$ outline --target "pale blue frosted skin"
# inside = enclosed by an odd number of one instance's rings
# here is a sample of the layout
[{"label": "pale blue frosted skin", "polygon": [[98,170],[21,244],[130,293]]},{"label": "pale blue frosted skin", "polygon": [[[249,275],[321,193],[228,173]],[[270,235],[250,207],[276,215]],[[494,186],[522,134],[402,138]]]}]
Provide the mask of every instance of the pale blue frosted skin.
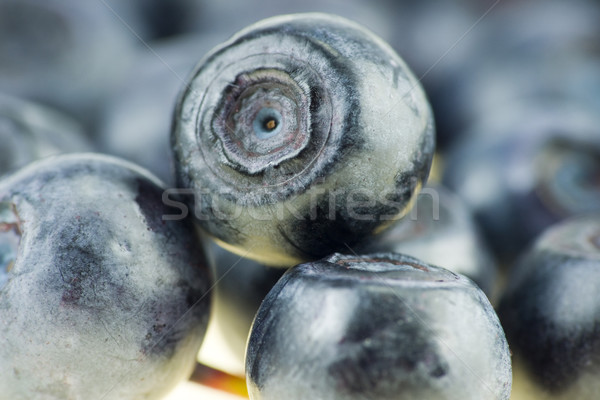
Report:
[{"label": "pale blue frosted skin", "polygon": [[[209,53],[199,64],[182,91],[176,111],[171,139],[178,186],[193,189],[197,217],[203,228],[233,251],[269,265],[289,266],[304,260],[319,258],[362,240],[407,211],[414,196],[426,181],[434,149],[434,126],[429,104],[418,82],[398,55],[383,41],[362,27],[340,17],[316,13],[281,16],[261,21],[243,30]],[[269,109],[276,109],[281,116],[280,124],[268,132],[254,122]],[[354,216],[351,203],[355,194],[368,197],[374,203],[360,209],[361,217]]]},{"label": "pale blue frosted skin", "polygon": [[396,400],[509,400],[512,380],[510,354],[504,334],[494,310],[481,290],[468,279],[440,268],[429,266],[412,257],[389,253],[381,253],[364,256],[343,256],[336,254],[322,260],[293,267],[277,283],[263,302],[254,321],[247,348],[246,373],[251,400],[310,399],[351,400],[357,399]]},{"label": "pale blue frosted skin", "polygon": [[17,227],[21,235],[16,257],[0,295],[0,398],[18,400],[159,399],[191,372],[208,322],[210,274],[204,254],[190,221],[163,221],[162,187],[159,181],[141,168],[112,157],[90,154],[79,154],[53,157],[30,165],[0,181],[1,219]]}]

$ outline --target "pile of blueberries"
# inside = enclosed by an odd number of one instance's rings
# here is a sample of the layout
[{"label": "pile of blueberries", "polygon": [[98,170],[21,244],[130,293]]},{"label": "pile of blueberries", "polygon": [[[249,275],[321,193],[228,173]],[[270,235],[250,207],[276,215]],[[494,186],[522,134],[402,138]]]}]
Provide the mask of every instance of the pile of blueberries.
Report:
[{"label": "pile of blueberries", "polygon": [[0,0],[0,399],[161,399],[192,373],[209,324],[215,324],[245,374],[250,399],[596,399],[600,390],[600,272],[600,24],[600,3],[591,0],[451,1],[308,1],[304,3],[220,1]]}]

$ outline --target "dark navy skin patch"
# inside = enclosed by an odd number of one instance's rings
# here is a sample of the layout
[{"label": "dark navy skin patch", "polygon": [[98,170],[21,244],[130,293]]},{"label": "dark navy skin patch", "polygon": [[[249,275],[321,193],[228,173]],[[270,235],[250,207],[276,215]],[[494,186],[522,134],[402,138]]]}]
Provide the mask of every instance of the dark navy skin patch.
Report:
[{"label": "dark navy skin patch", "polygon": [[509,399],[512,373],[508,346],[495,312],[483,293],[472,281],[443,269],[428,265],[412,257],[391,253],[375,253],[363,256],[335,254],[319,261],[297,265],[288,270],[264,299],[254,321],[248,343],[246,357],[246,375],[251,398],[257,400],[328,398],[349,400],[371,398],[390,400],[402,398],[433,400],[438,399]]}]

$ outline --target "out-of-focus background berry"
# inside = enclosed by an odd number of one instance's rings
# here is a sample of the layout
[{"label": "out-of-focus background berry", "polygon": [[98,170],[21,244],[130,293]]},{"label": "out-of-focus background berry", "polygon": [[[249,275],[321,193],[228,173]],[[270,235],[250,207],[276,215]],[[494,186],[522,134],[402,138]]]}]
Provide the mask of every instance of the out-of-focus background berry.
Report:
[{"label": "out-of-focus background berry", "polygon": [[[334,13],[359,22],[389,42],[408,63],[425,88],[434,111],[438,137],[438,158],[430,181],[444,184],[467,205],[496,261],[506,270],[539,233],[554,223],[575,214],[600,210],[600,23],[600,2],[591,0],[430,0],[426,1],[380,0],[257,1],[241,0],[0,0],[0,175],[37,158],[60,152],[94,150],[122,156],[151,170],[169,185],[174,185],[169,152],[169,133],[176,96],[192,69],[209,50],[248,24],[276,14],[316,11]],[[228,362],[226,346],[218,344],[221,334],[212,326],[201,360],[234,374],[242,373],[235,362]],[[193,391],[205,390],[188,382],[172,395],[171,399],[193,399]],[[527,399],[522,383],[516,380],[514,399]],[[231,398],[214,391],[202,399]]]}]

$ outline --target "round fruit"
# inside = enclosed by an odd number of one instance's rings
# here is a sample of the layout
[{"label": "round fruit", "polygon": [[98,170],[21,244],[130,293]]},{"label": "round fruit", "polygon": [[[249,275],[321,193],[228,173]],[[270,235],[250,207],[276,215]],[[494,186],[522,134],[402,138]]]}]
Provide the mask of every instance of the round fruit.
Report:
[{"label": "round fruit", "polygon": [[111,157],[89,154],[52,157],[35,163],[0,181],[0,357],[0,398],[13,400],[138,399],[158,399],[191,373],[208,321],[209,303],[208,290],[210,277],[205,257],[189,221],[162,221],[166,209],[160,200],[163,190],[158,180],[140,168]]},{"label": "round fruit", "polygon": [[341,18],[324,14],[298,14],[267,19],[243,30],[205,57],[182,92],[176,112],[172,140],[178,185],[193,190],[196,216],[205,229],[232,250],[270,265],[292,265],[298,261],[322,257],[373,234],[404,214],[427,177],[434,148],[434,127],[429,105],[419,84],[400,57],[382,40],[358,25]]},{"label": "round fruit", "polygon": [[67,111],[81,122],[89,123],[91,129],[103,101],[110,90],[117,87],[134,47],[136,40],[113,13],[105,1],[49,0],[1,0],[0,5],[0,91],[53,106]]},{"label": "round fruit", "polygon": [[468,279],[440,268],[429,266],[411,257],[390,253],[381,253],[365,256],[345,256],[336,254],[317,262],[302,264],[289,270],[274,287],[264,301],[256,317],[248,343],[246,371],[250,396],[252,400],[307,399],[420,399],[509,399],[511,384],[510,355],[504,334],[493,309],[482,291]]},{"label": "round fruit", "polygon": [[598,331],[600,320],[600,295],[598,291],[600,284],[600,215],[595,214],[565,221],[548,229],[522,258],[513,270],[499,308],[499,314],[517,363],[526,372],[518,377],[530,382],[538,391],[535,399],[572,399],[589,400],[596,399],[600,390],[600,338]]},{"label": "round fruit", "polygon": [[30,162],[48,156],[66,152],[91,151],[91,145],[86,141],[82,129],[77,123],[61,113],[38,104],[29,102],[13,97],[0,94],[0,175],[23,166]]}]

